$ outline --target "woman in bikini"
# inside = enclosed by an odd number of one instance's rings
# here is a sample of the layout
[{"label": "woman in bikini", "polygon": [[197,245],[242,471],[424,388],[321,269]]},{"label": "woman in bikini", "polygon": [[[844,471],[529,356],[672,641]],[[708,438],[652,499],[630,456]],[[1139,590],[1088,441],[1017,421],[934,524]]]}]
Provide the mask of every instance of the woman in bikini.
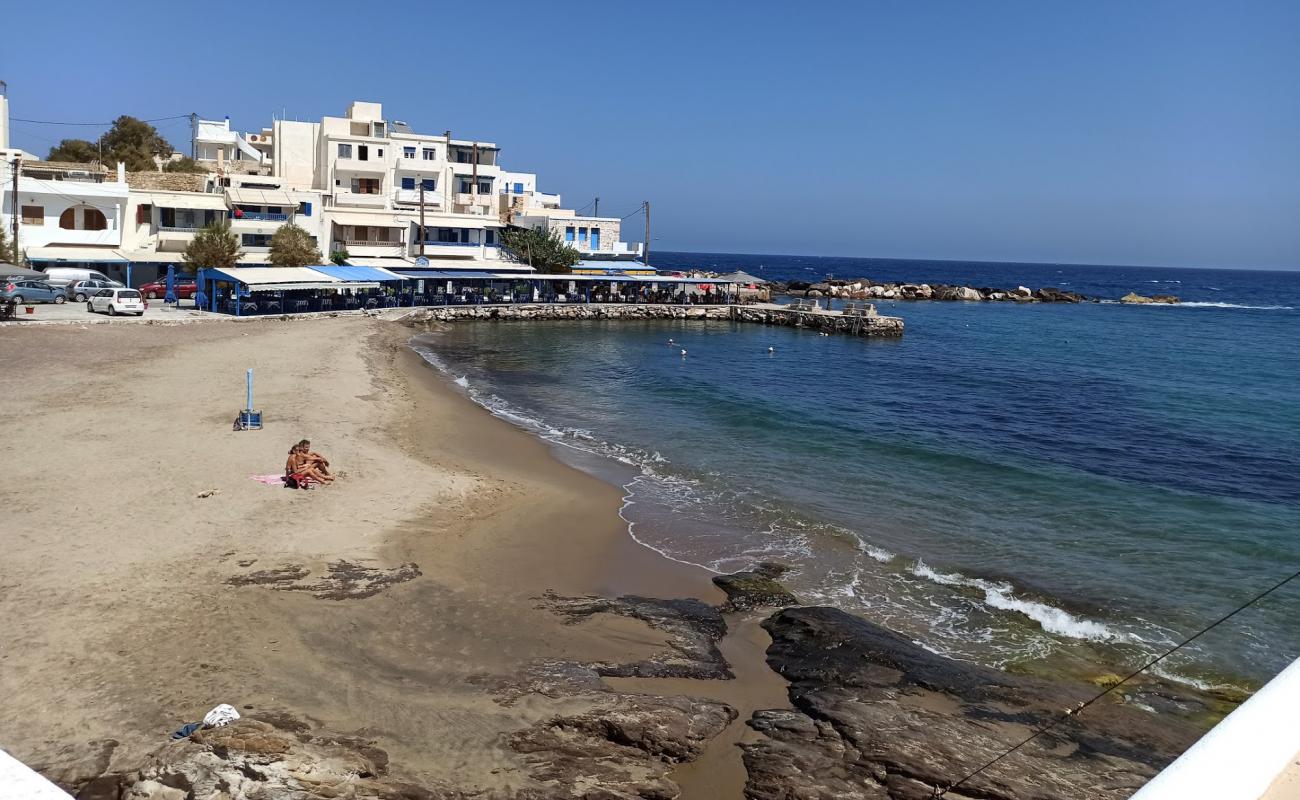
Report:
[{"label": "woman in bikini", "polygon": [[300,443],[295,445],[290,449],[286,463],[286,477],[291,477],[297,480],[300,484],[305,480],[324,484],[333,481],[334,477],[322,472],[308,455],[306,448]]}]

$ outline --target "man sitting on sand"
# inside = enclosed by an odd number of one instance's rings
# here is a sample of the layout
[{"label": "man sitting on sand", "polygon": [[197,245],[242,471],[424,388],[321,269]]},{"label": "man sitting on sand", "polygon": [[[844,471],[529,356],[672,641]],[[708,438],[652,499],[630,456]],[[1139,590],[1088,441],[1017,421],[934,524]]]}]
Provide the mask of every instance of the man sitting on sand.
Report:
[{"label": "man sitting on sand", "polygon": [[320,454],[310,450],[310,440],[303,439],[297,444],[307,459],[318,471],[327,476],[331,474],[328,469],[329,463],[327,459]]},{"label": "man sitting on sand", "polygon": [[312,480],[321,484],[334,481],[334,477],[323,472],[316,466],[316,462],[309,457],[307,448],[300,442],[292,447],[289,452],[285,468],[286,478],[290,478],[300,488],[305,488]]}]

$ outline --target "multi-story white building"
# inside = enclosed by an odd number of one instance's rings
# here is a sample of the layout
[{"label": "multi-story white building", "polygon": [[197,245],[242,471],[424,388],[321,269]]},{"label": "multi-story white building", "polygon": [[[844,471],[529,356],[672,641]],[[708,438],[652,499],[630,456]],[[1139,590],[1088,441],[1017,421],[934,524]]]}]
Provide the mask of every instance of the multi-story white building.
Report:
[{"label": "multi-story white building", "polygon": [[[122,262],[123,258],[116,250],[121,247],[126,226],[129,189],[122,163],[113,172],[100,164],[40,161],[21,151],[0,150],[4,163],[0,170],[0,184],[6,189],[0,202],[0,223],[8,236],[13,236],[14,214],[18,215],[18,245],[23,256],[35,265],[96,265]],[[15,167],[18,171],[16,199],[12,189]]]},{"label": "multi-story white building", "polygon": [[269,171],[270,153],[273,148],[272,132],[266,128],[259,134],[245,135],[231,129],[228,116],[218,121],[194,118],[192,135],[194,159],[202,165],[219,173],[258,173]]}]

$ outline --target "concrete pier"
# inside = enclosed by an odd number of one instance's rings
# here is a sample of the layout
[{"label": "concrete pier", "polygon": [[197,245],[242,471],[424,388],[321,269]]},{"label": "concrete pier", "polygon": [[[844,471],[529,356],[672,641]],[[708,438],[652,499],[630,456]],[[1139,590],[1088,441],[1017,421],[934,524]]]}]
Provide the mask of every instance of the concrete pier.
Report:
[{"label": "concrete pier", "polygon": [[630,304],[594,304],[526,304],[418,307],[410,309],[390,309],[380,312],[384,318],[409,324],[477,319],[509,321],[583,319],[675,319],[732,321],[805,328],[833,334],[873,337],[900,337],[904,327],[902,318],[880,316],[873,314],[846,314],[840,311],[804,310],[773,304],[696,306],[692,305]]}]

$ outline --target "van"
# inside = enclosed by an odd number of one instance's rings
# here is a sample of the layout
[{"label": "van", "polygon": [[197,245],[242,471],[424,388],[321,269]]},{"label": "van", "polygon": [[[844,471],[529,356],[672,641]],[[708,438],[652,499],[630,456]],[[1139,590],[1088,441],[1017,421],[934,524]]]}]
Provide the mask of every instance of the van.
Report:
[{"label": "van", "polygon": [[56,286],[66,287],[77,281],[86,280],[92,280],[107,281],[111,280],[104,273],[92,269],[65,267],[51,267],[44,270],[46,281]]}]

